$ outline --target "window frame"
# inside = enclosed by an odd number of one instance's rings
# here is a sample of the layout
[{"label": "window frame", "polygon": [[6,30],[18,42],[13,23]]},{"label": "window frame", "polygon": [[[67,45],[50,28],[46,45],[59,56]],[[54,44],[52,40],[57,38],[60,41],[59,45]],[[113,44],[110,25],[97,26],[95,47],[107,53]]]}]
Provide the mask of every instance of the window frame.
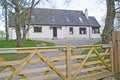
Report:
[{"label": "window frame", "polygon": [[55,16],[50,16],[50,19],[53,23],[55,20]]},{"label": "window frame", "polygon": [[35,21],[35,16],[33,15],[31,15],[31,21]]},{"label": "window frame", "polygon": [[70,18],[68,16],[64,16],[65,21],[68,22],[70,21]]},{"label": "window frame", "polygon": [[81,28],[80,26],[79,30],[79,34],[86,35],[87,33],[87,28]]},{"label": "window frame", "polygon": [[69,33],[70,35],[74,34],[74,32],[73,27],[69,27]]},{"label": "window frame", "polygon": [[93,34],[97,34],[101,32],[100,31],[99,27],[92,27],[92,32]]},{"label": "window frame", "polygon": [[82,17],[79,16],[78,19],[82,24],[84,22]]},{"label": "window frame", "polygon": [[34,27],[34,33],[42,33],[42,27]]}]

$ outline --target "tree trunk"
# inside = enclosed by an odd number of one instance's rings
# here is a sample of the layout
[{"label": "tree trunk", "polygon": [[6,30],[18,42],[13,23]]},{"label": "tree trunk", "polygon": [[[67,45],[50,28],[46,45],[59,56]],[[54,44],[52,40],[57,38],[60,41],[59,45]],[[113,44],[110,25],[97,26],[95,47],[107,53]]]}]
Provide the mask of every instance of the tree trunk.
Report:
[{"label": "tree trunk", "polygon": [[23,46],[23,42],[21,36],[21,29],[22,29],[20,21],[21,20],[20,15],[21,17],[20,12],[19,6],[18,3],[20,2],[16,1],[15,4],[15,19],[14,17],[15,22],[16,34],[16,41],[17,47],[22,47]]},{"label": "tree trunk", "polygon": [[[24,12],[25,3],[24,5],[21,4],[24,2],[25,2],[27,6],[26,0],[23,0],[23,2],[21,3],[22,0],[12,0],[11,1],[14,6],[12,6],[15,11],[16,12],[12,12],[14,13],[14,17],[15,25],[16,33],[17,47],[19,47],[23,46],[23,43],[26,38],[26,35],[29,29],[30,23],[31,14],[32,10],[35,6],[36,5],[42,0],[38,0],[37,2],[34,0],[33,0],[30,2],[28,0],[29,5],[31,3],[32,4],[28,6],[30,6],[30,12],[27,12],[27,15],[25,10]],[[26,26],[26,21],[28,25],[27,27],[22,27],[25,26]],[[23,29],[23,33],[22,35],[22,31]]]},{"label": "tree trunk", "polygon": [[23,42],[21,36],[21,30],[19,25],[16,25],[16,35],[17,39],[16,37],[16,42],[17,46],[16,44],[17,47],[22,47],[23,46]]},{"label": "tree trunk", "polygon": [[[36,6],[39,2],[41,0],[38,0],[35,4],[35,0],[32,0],[30,8],[28,8],[28,13],[29,11],[28,17],[27,24],[25,23],[23,30],[23,37],[22,39],[23,43],[25,39],[26,41],[26,37],[27,33],[28,32],[30,27],[30,23],[32,11],[35,5]],[[26,25],[27,25],[27,26],[26,27]]]},{"label": "tree trunk", "polygon": [[6,36],[6,40],[9,40],[9,34],[8,30],[7,17],[7,4],[4,5],[5,9],[5,28]]},{"label": "tree trunk", "polygon": [[24,43],[24,40],[26,40],[26,36],[28,32],[30,27],[30,23],[31,17],[33,6],[28,9],[29,13],[28,21],[26,25],[26,22],[25,25],[23,29],[23,39],[22,39]]},{"label": "tree trunk", "polygon": [[102,40],[103,38],[103,43],[110,43],[108,42],[112,40],[112,33],[114,30],[114,24],[115,10],[115,2],[114,4],[115,0],[106,0],[107,8],[107,13],[105,21],[105,26],[103,31]]},{"label": "tree trunk", "polygon": [[8,31],[7,18],[7,9],[5,9],[5,26],[6,36],[6,40],[9,40],[9,35]]}]

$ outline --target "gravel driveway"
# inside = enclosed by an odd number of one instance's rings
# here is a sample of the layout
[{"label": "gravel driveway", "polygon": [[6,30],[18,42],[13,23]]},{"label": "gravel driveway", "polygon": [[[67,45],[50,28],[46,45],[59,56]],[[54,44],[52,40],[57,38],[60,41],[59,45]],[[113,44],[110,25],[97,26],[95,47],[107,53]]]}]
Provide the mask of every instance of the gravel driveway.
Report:
[{"label": "gravel driveway", "polygon": [[71,43],[70,44],[75,46],[80,45],[94,44],[95,43],[101,40],[102,39],[99,38],[95,39],[81,39],[83,40],[79,39],[54,39],[56,40],[48,39],[40,39],[44,41],[52,42],[57,46],[63,46],[67,44],[67,43]]}]

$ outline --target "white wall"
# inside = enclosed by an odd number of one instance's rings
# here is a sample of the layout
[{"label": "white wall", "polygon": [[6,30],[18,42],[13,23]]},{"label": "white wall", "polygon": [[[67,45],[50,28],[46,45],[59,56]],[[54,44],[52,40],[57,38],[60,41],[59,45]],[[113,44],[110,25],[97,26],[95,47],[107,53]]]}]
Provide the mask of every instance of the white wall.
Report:
[{"label": "white wall", "polygon": [[92,27],[90,27],[90,38],[101,38],[101,34],[99,33],[92,33]]},{"label": "white wall", "polygon": [[[57,28],[57,38],[64,38],[62,39],[66,38],[64,39],[69,38],[67,39],[71,38],[73,39],[76,38],[82,39],[95,38],[100,38],[100,34],[93,34],[92,32],[92,28],[90,27],[82,26],[62,26],[61,28]],[[50,28],[50,26],[42,26],[42,30],[42,32],[34,32],[34,27],[34,26],[36,27],[41,27],[40,25],[35,25],[33,26],[30,26],[29,32],[28,33],[26,37],[30,39],[34,39],[47,38],[53,38],[53,28]],[[16,36],[15,29],[11,28],[9,29],[10,35],[10,39],[16,39]],[[85,28],[86,27],[87,33],[88,34],[79,34],[79,29],[80,27],[83,28],[81,27]],[[70,34],[69,32],[69,28],[72,27],[73,27],[73,34]]]},{"label": "white wall", "polygon": [[[52,28],[51,30],[49,26],[42,26],[42,32],[34,32],[34,27],[31,26],[31,27],[28,33],[27,38],[31,39],[35,39],[46,38],[52,38],[53,34],[52,35],[53,31]],[[35,25],[37,27],[41,27],[39,25]]]},{"label": "white wall", "polygon": [[9,39],[16,39],[15,27],[14,29],[14,27],[10,27],[9,30]]},{"label": "white wall", "polygon": [[[69,26],[72,27],[73,27],[73,34],[69,34],[69,28],[68,26],[66,31],[67,33],[66,39],[67,38],[75,38],[84,39],[85,38],[86,39],[87,38],[88,40],[89,36],[89,27],[81,26],[77,26],[79,27],[75,26]],[[79,34],[79,28],[81,27],[82,28],[86,28],[87,34]]]}]

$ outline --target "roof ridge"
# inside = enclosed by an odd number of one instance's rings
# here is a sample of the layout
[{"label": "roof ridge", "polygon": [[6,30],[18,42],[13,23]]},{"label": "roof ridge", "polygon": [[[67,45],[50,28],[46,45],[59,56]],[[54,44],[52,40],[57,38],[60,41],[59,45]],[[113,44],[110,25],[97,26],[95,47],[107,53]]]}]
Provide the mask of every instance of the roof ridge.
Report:
[{"label": "roof ridge", "polygon": [[81,10],[76,10],[64,9],[59,9],[53,8],[55,9],[51,8],[35,8],[32,10],[36,9],[45,10],[55,10],[68,11],[73,11],[84,12]]}]

